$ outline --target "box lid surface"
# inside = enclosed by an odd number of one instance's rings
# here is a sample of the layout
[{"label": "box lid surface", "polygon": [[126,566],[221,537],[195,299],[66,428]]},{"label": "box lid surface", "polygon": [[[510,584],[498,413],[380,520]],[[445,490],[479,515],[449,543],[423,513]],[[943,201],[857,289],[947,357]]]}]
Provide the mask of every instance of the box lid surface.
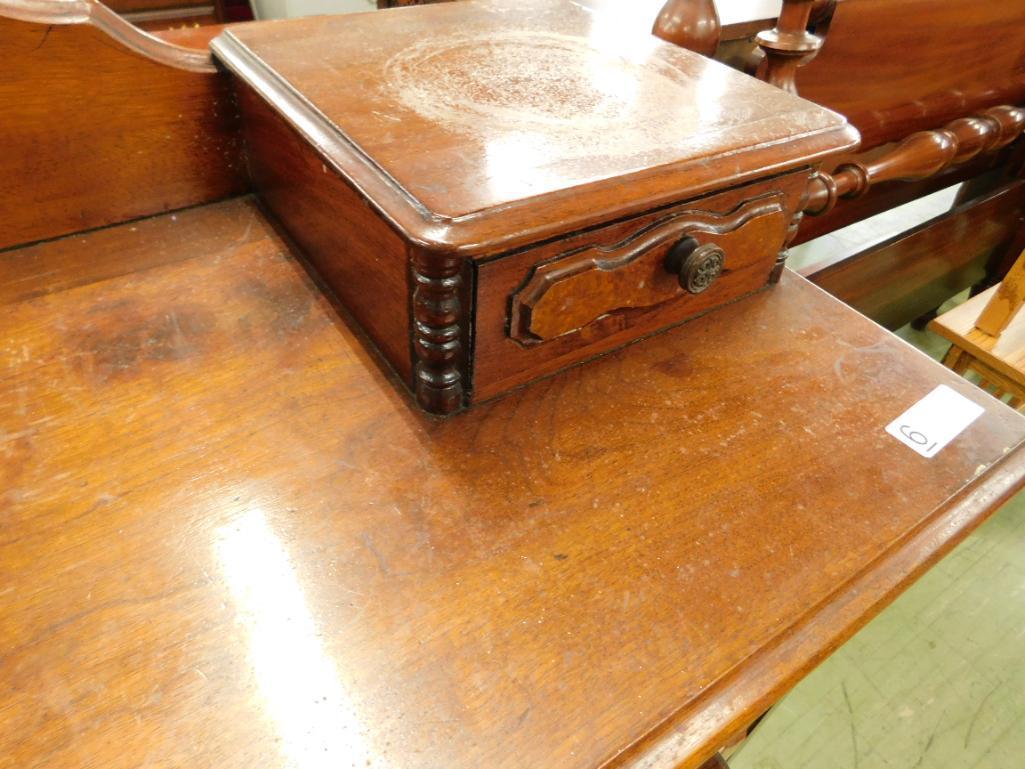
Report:
[{"label": "box lid surface", "polygon": [[622,213],[782,170],[852,146],[858,137],[841,116],[650,35],[623,34],[621,14],[566,0],[484,0],[371,13],[248,24],[227,31],[214,42],[215,53],[299,129],[337,169],[357,184],[383,212],[417,241],[471,250],[525,228],[536,232],[565,230],[603,212]]}]

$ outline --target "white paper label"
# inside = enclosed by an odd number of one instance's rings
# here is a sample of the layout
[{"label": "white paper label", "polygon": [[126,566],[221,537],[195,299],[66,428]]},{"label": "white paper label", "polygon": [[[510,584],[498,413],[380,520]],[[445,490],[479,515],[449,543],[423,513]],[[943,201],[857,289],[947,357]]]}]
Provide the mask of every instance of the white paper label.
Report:
[{"label": "white paper label", "polygon": [[886,428],[886,432],[914,450],[923,457],[932,458],[981,415],[985,409],[946,385],[940,385],[912,406]]}]

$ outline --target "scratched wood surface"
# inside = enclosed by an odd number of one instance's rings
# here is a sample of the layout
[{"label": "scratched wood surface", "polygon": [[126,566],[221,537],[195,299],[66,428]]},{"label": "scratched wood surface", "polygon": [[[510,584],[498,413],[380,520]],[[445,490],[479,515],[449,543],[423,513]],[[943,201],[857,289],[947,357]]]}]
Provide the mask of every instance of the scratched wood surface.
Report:
[{"label": "scratched wood surface", "polygon": [[[769,291],[445,421],[421,414],[315,286],[250,201],[240,200],[162,217],[133,233],[127,225],[1,255],[4,265],[32,258],[64,290],[5,293],[0,364],[0,511],[0,765],[4,767],[287,767],[694,767],[766,707],[1018,487],[1025,472],[1025,420],[794,275]],[[986,406],[983,416],[933,460],[924,460],[882,432],[885,425],[941,381]],[[188,259],[157,258],[118,275],[70,253],[144,247],[188,233]]]},{"label": "scratched wood surface", "polygon": [[592,0],[485,0],[363,13],[233,25],[211,43],[215,56],[305,136],[329,168],[337,169],[413,242],[482,257],[783,171],[809,166],[857,145],[857,135],[843,117],[643,32],[626,34],[616,15],[591,8]]}]

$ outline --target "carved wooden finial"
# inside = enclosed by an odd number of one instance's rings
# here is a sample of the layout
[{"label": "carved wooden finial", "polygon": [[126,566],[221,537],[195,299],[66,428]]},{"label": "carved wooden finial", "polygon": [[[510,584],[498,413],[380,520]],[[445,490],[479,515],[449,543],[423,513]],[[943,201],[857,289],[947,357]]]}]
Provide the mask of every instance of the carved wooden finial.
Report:
[{"label": "carved wooden finial", "polygon": [[720,22],[714,0],[668,0],[662,8],[653,26],[652,34],[666,41],[709,57],[715,54],[720,38]]},{"label": "carved wooden finial", "polygon": [[798,68],[814,58],[823,44],[822,38],[807,31],[813,11],[820,15],[832,5],[821,0],[785,0],[775,28],[759,32],[756,39],[766,56],[764,80],[788,92],[797,94],[796,73]]}]

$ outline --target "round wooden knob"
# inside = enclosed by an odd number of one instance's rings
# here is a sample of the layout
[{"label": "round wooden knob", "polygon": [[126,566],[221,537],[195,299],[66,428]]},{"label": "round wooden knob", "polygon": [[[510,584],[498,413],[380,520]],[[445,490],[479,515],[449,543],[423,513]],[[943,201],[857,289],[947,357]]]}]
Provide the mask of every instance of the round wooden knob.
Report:
[{"label": "round wooden knob", "polygon": [[703,292],[716,281],[722,272],[726,255],[722,248],[712,242],[700,246],[695,239],[687,236],[671,249],[666,260],[666,268],[678,275],[680,286],[689,293],[696,294]]}]

